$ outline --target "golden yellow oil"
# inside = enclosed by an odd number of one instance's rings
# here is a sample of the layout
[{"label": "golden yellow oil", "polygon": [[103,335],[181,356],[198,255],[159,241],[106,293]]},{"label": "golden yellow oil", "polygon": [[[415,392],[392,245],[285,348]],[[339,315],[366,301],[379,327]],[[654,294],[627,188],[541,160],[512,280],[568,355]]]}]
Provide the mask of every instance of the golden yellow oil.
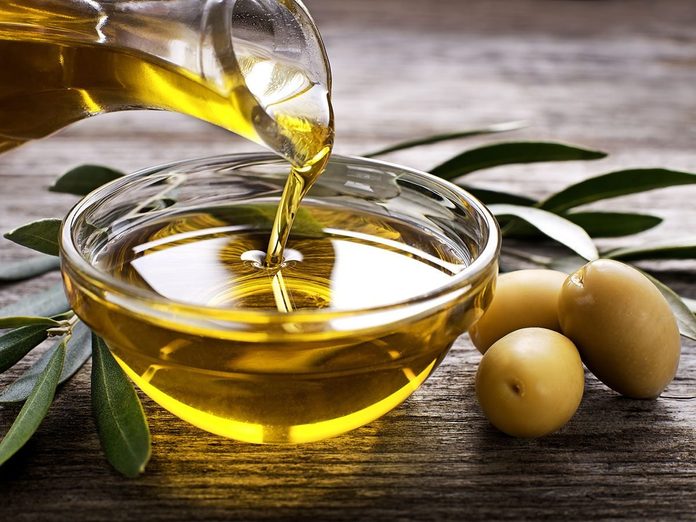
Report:
[{"label": "golden yellow oil", "polygon": [[5,2],[0,5],[0,151],[27,141],[46,136],[74,122],[100,113],[136,109],[157,109],[177,112],[210,122],[260,144],[265,144],[290,160],[293,165],[300,168],[315,160],[333,140],[333,123],[328,88],[313,81],[297,65],[274,59],[252,48],[240,46],[234,58],[237,67],[226,67],[221,78],[210,78],[136,49],[118,47],[115,43],[96,43],[99,20],[93,15],[78,11],[70,3],[46,2],[45,9],[36,5],[25,6],[20,2]]},{"label": "golden yellow oil", "polygon": [[[0,34],[0,150],[5,150],[29,140],[44,137],[76,121],[102,113],[133,109],[161,109],[187,114],[222,127],[257,143],[265,143],[259,132],[261,113],[258,100],[242,85],[241,75],[227,79],[240,87],[232,88],[229,95],[221,95],[210,85],[186,70],[149,56],[96,44],[91,45],[3,39]],[[288,115],[283,113],[282,104],[278,104],[274,117],[281,135],[271,146],[288,157],[298,168],[314,160],[332,142],[332,126],[297,117],[297,107]],[[302,73],[290,68],[283,72],[274,74],[293,82]],[[249,56],[247,69],[259,61]]]},{"label": "golden yellow oil", "polygon": [[164,216],[120,234],[97,251],[92,262],[101,271],[142,290],[142,294],[196,307],[213,321],[221,311],[254,310],[278,315],[279,311],[327,311],[326,331],[290,321],[284,324],[285,334],[277,335],[272,326],[236,331],[206,327],[194,328],[177,325],[177,318],[153,319],[115,305],[115,297],[83,291],[67,277],[67,286],[79,315],[106,338],[115,356],[140,388],[160,404],[182,418],[211,432],[250,442],[296,443],[321,439],[356,428],[384,414],[407,398],[432,372],[465,325],[469,303],[460,302],[423,313],[400,316],[399,306],[382,316],[367,318],[354,310],[392,305],[445,285],[468,261],[438,237],[406,223],[350,209],[309,204],[303,204],[280,267],[267,267],[263,259],[273,207],[246,205]]}]

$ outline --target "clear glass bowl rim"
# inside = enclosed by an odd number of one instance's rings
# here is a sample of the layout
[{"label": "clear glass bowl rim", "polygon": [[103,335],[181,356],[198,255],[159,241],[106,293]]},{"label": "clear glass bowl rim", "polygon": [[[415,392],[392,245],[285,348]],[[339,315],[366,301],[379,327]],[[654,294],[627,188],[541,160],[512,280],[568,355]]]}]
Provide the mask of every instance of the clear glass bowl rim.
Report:
[{"label": "clear glass bowl rim", "polygon": [[238,153],[203,157],[167,163],[142,169],[110,182],[89,193],[72,208],[63,221],[60,233],[60,251],[62,270],[68,269],[79,278],[80,285],[89,286],[92,291],[107,292],[118,296],[119,307],[131,300],[140,315],[150,309],[157,315],[161,315],[162,311],[175,312],[192,320],[210,321],[212,315],[217,324],[223,322],[255,324],[300,323],[321,323],[335,319],[380,313],[411,306],[420,308],[429,301],[448,302],[447,295],[451,294],[453,299],[461,296],[462,289],[467,289],[467,293],[474,292],[497,265],[500,248],[500,231],[496,220],[487,208],[472,195],[454,184],[428,173],[393,163],[356,156],[332,155],[331,161],[365,165],[376,168],[400,171],[425,181],[443,191],[449,193],[449,199],[471,209],[482,218],[488,229],[488,238],[479,255],[466,267],[444,285],[406,300],[375,307],[345,310],[320,309],[295,311],[288,313],[271,310],[259,310],[209,307],[183,303],[159,297],[143,289],[132,286],[97,269],[84,258],[75,246],[72,239],[72,229],[76,219],[93,205],[130,182],[133,178],[146,176],[174,168],[181,169],[187,166],[202,166],[204,161],[215,165],[225,162],[227,167],[238,167],[288,163],[273,153]]}]

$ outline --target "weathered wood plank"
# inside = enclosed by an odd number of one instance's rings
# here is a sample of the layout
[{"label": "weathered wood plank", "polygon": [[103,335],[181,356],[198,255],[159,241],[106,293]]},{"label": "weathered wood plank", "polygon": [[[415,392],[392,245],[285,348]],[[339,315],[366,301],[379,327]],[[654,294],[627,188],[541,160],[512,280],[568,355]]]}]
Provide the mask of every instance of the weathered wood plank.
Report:
[{"label": "weathered wood plank", "polygon": [[[554,436],[532,441],[510,439],[493,430],[479,411],[471,389],[479,356],[463,336],[431,380],[400,408],[373,424],[337,439],[296,447],[245,445],[210,435],[185,424],[145,399],[153,433],[153,458],[145,476],[130,482],[111,471],[102,456],[90,412],[88,367],[62,389],[53,410],[29,445],[0,470],[0,515],[9,520],[196,520],[300,518],[425,520],[444,519],[692,519],[696,508],[696,401],[633,401],[620,398],[590,377],[581,409],[569,425]],[[507,168],[473,175],[472,180],[492,187],[540,196],[586,176],[619,168],[654,165],[696,171],[694,108],[696,104],[696,9],[689,0],[587,2],[535,0],[351,1],[307,0],[323,32],[333,64],[339,152],[360,153],[402,139],[501,121],[525,119],[534,125],[513,134],[445,144],[396,154],[388,158],[425,169],[462,149],[494,139],[560,139],[608,150],[613,156],[600,162]],[[56,136],[0,156],[0,229],[5,230],[35,218],[62,215],[76,199],[44,191],[57,175],[82,162],[99,162],[127,170],[190,157],[254,149],[217,129],[175,115],[123,113],[79,123]],[[611,201],[604,208],[639,209],[666,217],[663,226],[640,237],[647,242],[696,232],[696,188],[684,187]],[[687,342],[678,377],[667,393],[676,396],[696,394],[696,344]],[[30,283],[0,286],[0,305],[56,280],[55,273]],[[670,264],[666,277],[684,294],[696,297],[692,272]],[[0,259],[21,258],[23,250],[0,241]],[[0,429],[5,430],[18,410],[0,407]]]}]

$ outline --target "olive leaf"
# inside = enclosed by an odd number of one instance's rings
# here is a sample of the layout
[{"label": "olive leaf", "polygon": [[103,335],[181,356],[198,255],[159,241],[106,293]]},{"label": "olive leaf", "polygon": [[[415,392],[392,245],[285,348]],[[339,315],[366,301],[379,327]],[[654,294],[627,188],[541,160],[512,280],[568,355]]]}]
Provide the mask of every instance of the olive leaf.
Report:
[{"label": "olive leaf", "polygon": [[5,282],[18,281],[31,278],[59,268],[60,264],[59,259],[53,256],[39,255],[15,261],[7,261],[0,265],[0,282]]},{"label": "olive leaf", "polygon": [[604,253],[603,257],[625,261],[634,260],[683,259],[692,259],[696,258],[696,240],[685,240],[681,244],[677,243],[652,245],[636,247],[630,247],[615,249]]},{"label": "olive leaf", "polygon": [[696,318],[693,313],[676,292],[646,272],[642,272],[647,278],[651,280],[666,299],[675,316],[681,335],[696,341]]},{"label": "olive leaf", "polygon": [[573,212],[571,213],[563,214],[565,218],[582,227],[591,237],[619,237],[636,234],[653,228],[663,222],[662,218],[653,215],[633,213],[609,212]]},{"label": "olive leaf", "polygon": [[151,439],[146,417],[135,390],[101,338],[93,334],[92,339],[93,362],[92,369],[92,407],[102,447],[108,460],[116,470],[128,477],[135,477],[144,471],[151,454]]},{"label": "olive leaf", "polygon": [[72,169],[56,180],[56,182],[49,189],[50,191],[84,196],[103,185],[113,180],[124,176],[124,173],[105,166],[85,164]]},{"label": "olive leaf", "polygon": [[47,338],[48,334],[46,325],[30,325],[10,331],[10,332],[0,336],[0,373],[4,372],[15,364],[20,360],[32,349],[37,346]]},{"label": "olive leaf", "polygon": [[18,244],[49,255],[59,256],[59,233],[62,220],[55,218],[47,218],[28,223],[4,234],[4,237]]},{"label": "olive leaf", "polygon": [[61,342],[48,361],[45,367],[38,377],[29,396],[9,430],[0,443],[0,466],[16,453],[31,438],[38,428],[46,415],[53,401],[65,359],[66,346],[65,342]]},{"label": "olive leaf", "polygon": [[696,300],[688,298],[682,297],[681,298],[682,302],[688,307],[691,312],[696,314]]},{"label": "olive leaf", "polygon": [[[3,389],[0,395],[0,404],[15,403],[26,400],[43,371],[56,351],[60,350],[65,340],[58,342],[41,355],[39,359],[24,373],[16,380]],[[59,384],[63,383],[75,374],[84,364],[88,360],[91,353],[90,346],[88,341],[90,332],[84,323],[78,322],[73,327],[71,336],[66,342],[67,353],[59,380]]]},{"label": "olive leaf", "polygon": [[60,322],[50,317],[34,316],[9,316],[7,317],[0,317],[0,329],[13,328],[30,325],[60,326]]},{"label": "olive leaf", "polygon": [[502,204],[489,205],[490,211],[497,216],[514,216],[522,219],[538,229],[547,236],[566,246],[588,260],[596,259],[599,255],[597,249],[589,235],[579,226],[558,215],[537,208]]},{"label": "olive leaf", "polygon": [[550,162],[600,159],[606,157],[607,153],[554,142],[505,142],[485,146],[469,150],[431,169],[431,173],[441,178],[450,180],[475,171],[503,165],[542,162]]},{"label": "olive leaf", "polygon": [[30,294],[18,301],[0,309],[0,318],[17,317],[54,317],[69,310],[70,306],[66,298],[64,288],[62,283],[58,283],[47,290]]},{"label": "olive leaf", "polygon": [[539,204],[540,208],[555,212],[561,212],[582,205],[610,198],[637,193],[659,188],[696,183],[696,174],[665,169],[653,168],[651,169],[632,169],[613,172],[591,178],[570,186],[551,196]]},{"label": "olive leaf", "polygon": [[[619,237],[639,233],[654,227],[661,223],[662,219],[655,216],[643,214],[611,212],[574,212],[561,215],[568,220],[580,226],[592,237]],[[531,226],[518,222],[507,237],[526,238],[540,238],[539,232]]]},{"label": "olive leaf", "polygon": [[459,184],[459,186],[487,205],[494,204],[508,204],[526,206],[531,206],[535,204],[536,200],[521,195],[470,186],[471,185]]},{"label": "olive leaf", "polygon": [[457,139],[502,132],[506,132],[523,128],[527,125],[523,122],[517,122],[514,121],[495,124],[480,128],[448,133],[439,134],[417,139],[401,142],[394,145],[365,154],[362,156],[370,158],[401,150]]}]

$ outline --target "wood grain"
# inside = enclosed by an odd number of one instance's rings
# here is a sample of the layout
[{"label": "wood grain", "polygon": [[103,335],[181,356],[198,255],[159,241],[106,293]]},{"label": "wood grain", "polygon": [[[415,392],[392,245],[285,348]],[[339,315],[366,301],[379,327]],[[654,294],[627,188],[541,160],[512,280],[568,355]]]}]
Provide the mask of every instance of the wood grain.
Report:
[{"label": "wood grain", "polygon": [[[334,440],[300,446],[253,446],[222,439],[189,426],[145,399],[153,436],[153,457],[146,474],[137,480],[124,479],[110,469],[102,456],[90,412],[88,367],[62,388],[51,412],[28,446],[0,470],[0,514],[3,520],[93,520],[370,519],[405,520],[636,519],[693,520],[696,509],[696,401],[666,399],[643,401],[622,399],[589,376],[585,397],[577,415],[560,433],[538,440],[516,440],[497,433],[480,413],[471,389],[479,357],[464,335],[435,374],[410,400],[381,420]],[[471,176],[480,185],[540,196],[595,173],[633,166],[659,166],[696,171],[696,6],[689,0],[648,1],[484,0],[423,2],[412,0],[307,0],[325,38],[333,68],[339,153],[362,153],[402,139],[503,121],[527,120],[531,127],[499,139],[561,139],[608,151],[611,157],[598,162],[500,168]],[[63,215],[76,199],[44,190],[58,174],[78,164],[96,161],[127,170],[178,159],[254,148],[222,131],[176,115],[157,113],[121,113],[82,122],[57,135],[0,156],[0,230],[6,230],[35,218]],[[696,229],[695,187],[683,187],[604,202],[601,208],[641,210],[665,217],[664,225],[627,242],[648,242],[692,235]],[[464,141],[393,154],[389,159],[425,169],[462,150]],[[696,395],[696,344],[686,341],[678,377],[667,392],[673,396]],[[696,299],[691,264],[679,262],[655,266],[682,293]],[[34,289],[51,285],[56,273],[32,282],[0,286],[0,304],[10,302]],[[24,250],[2,241],[0,259],[20,258]],[[0,428],[4,433],[18,409],[0,408]],[[500,138],[467,140],[468,147]]]}]

